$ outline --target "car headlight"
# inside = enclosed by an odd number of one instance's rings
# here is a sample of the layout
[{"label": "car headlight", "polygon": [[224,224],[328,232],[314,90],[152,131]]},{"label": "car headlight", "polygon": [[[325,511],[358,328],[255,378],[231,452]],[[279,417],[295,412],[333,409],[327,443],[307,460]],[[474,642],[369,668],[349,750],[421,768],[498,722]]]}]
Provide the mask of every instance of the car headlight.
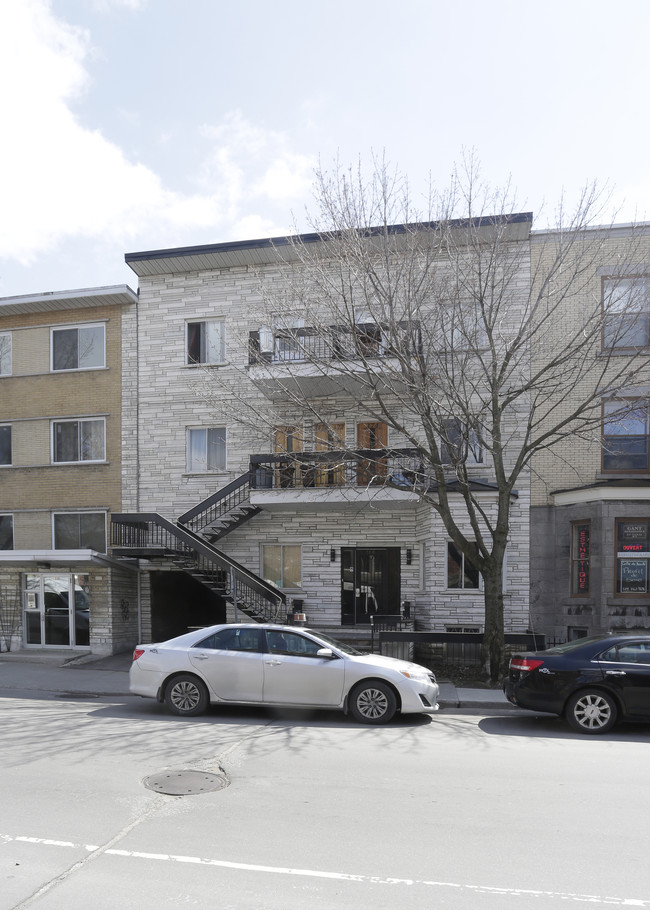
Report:
[{"label": "car headlight", "polygon": [[408,678],[416,681],[430,683],[432,680],[432,674],[423,668],[414,668],[408,671],[404,670],[399,671],[401,674]]}]

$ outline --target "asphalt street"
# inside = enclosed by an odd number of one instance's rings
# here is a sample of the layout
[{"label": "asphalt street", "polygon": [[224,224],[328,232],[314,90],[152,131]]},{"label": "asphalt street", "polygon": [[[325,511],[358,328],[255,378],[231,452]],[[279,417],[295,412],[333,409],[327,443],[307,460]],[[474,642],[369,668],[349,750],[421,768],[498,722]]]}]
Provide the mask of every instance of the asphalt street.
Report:
[{"label": "asphalt street", "polygon": [[[115,684],[125,670],[57,669],[67,686],[48,690],[12,686],[4,654],[0,659],[0,737],[3,773],[0,782],[0,910],[112,910],[116,907],[150,910],[183,906],[237,910],[448,908],[467,910],[591,907],[650,907],[650,877],[643,857],[650,845],[647,824],[650,797],[644,785],[650,727],[621,727],[605,737],[587,737],[571,732],[561,720],[521,712],[506,706],[463,709],[444,707],[435,717],[407,717],[385,727],[366,727],[336,713],[272,712],[261,709],[212,709],[204,718],[188,719],[171,716],[161,705],[127,695],[86,692],[87,673],[106,674],[105,689]],[[187,771],[221,785],[218,789],[173,796],[152,788],[162,779],[173,782]]]}]

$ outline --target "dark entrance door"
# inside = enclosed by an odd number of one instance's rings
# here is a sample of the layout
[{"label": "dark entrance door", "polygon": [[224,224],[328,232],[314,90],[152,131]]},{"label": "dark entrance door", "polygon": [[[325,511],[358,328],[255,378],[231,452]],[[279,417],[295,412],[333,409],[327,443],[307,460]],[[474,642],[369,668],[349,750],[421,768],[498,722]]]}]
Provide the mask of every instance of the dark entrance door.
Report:
[{"label": "dark entrance door", "polygon": [[366,549],[366,548],[341,548],[342,582],[341,602],[342,606],[342,624],[355,625],[369,624],[372,614],[399,613],[400,595],[400,549],[396,547]]}]

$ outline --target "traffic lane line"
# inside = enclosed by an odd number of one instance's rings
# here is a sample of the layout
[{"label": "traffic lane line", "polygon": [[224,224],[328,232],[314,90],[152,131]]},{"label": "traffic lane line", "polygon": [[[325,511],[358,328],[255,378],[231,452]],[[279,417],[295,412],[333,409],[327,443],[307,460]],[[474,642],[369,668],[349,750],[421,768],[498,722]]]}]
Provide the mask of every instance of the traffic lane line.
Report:
[{"label": "traffic lane line", "polygon": [[433,880],[390,877],[379,877],[349,873],[235,862],[202,857],[126,850],[108,847],[104,849],[97,845],[75,843],[67,841],[19,835],[0,834],[0,843],[15,843],[83,850],[96,857],[106,855],[124,858],[160,862],[191,864],[200,866],[225,868],[236,871],[255,872],[267,874],[304,877],[362,884],[436,888],[512,897],[532,897],[608,906],[638,908],[650,908],[650,900],[610,896],[604,896],[555,891],[466,884]]}]

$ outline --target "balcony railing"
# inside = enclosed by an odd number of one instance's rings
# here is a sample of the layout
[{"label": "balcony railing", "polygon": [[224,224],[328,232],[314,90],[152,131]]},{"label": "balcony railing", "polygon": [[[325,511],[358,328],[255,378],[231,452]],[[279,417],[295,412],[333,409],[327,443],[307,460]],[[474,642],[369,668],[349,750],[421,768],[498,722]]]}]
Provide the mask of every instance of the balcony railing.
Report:
[{"label": "balcony railing", "polygon": [[285,455],[251,455],[250,464],[251,488],[257,490],[286,489],[360,487],[386,485],[403,490],[428,489],[430,479],[423,474],[421,458],[416,449],[364,449],[353,452],[334,451],[320,452],[298,452]]},{"label": "balcony railing", "polygon": [[649,435],[604,435],[603,440],[603,471],[612,472],[641,472],[649,470]]},{"label": "balcony railing", "polygon": [[420,351],[421,345],[419,329],[406,322],[401,322],[390,329],[373,323],[344,326],[306,327],[276,331],[273,335],[253,330],[249,334],[249,364],[282,364],[304,361],[329,361],[373,357],[389,357],[393,355],[395,346],[399,346],[401,352],[410,351],[414,354]]}]

